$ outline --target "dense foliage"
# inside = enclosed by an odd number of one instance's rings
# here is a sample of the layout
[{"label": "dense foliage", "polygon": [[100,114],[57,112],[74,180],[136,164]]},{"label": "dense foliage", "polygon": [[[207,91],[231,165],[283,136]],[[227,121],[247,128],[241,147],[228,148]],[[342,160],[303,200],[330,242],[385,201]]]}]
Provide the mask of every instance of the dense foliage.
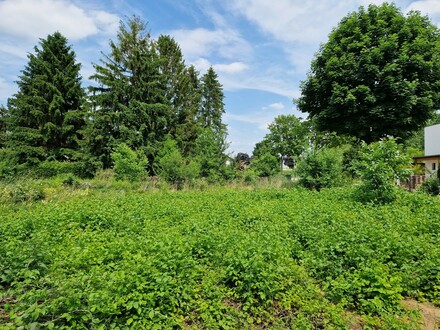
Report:
[{"label": "dense foliage", "polygon": [[405,16],[395,5],[385,3],[379,6],[370,5],[346,16],[330,34],[328,42],[322,45],[311,65],[311,71],[301,87],[302,95],[298,102],[299,109],[315,119],[320,129],[355,136],[367,142],[376,141],[387,135],[405,138],[424,125],[440,105],[440,54],[439,29],[418,12],[411,12]]},{"label": "dense foliage", "polygon": [[339,148],[326,148],[319,150],[314,150],[309,153],[305,154],[303,158],[301,159],[295,172],[298,177],[300,183],[306,188],[319,190],[323,188],[327,188],[341,185],[343,181],[343,149]]},{"label": "dense foliage", "polygon": [[406,181],[411,173],[411,159],[403,152],[401,146],[392,138],[390,139],[383,139],[368,145],[363,142],[359,151],[358,159],[355,160],[353,165],[359,176],[362,180],[362,184],[359,188],[359,198],[363,201],[377,203],[386,203],[394,201],[397,197],[397,192],[398,188],[395,183],[399,180]]},{"label": "dense foliage", "polygon": [[[403,194],[395,204],[379,207],[354,203],[348,193],[341,190],[305,191],[288,190],[137,193],[124,190],[95,190],[80,184],[74,188],[72,180],[65,180],[78,197],[63,201],[58,198],[31,204],[15,204],[3,194],[10,188],[3,186],[0,207],[0,322],[6,330],[21,326],[64,329],[117,328],[185,328],[236,329],[242,328],[348,329],[351,322],[359,322],[366,328],[395,329],[416,329],[418,324],[398,305],[405,296],[426,299],[440,305],[440,281],[439,200],[416,194]],[[359,314],[353,319],[344,310]]]},{"label": "dense foliage", "polygon": [[310,123],[294,116],[295,115],[280,115],[268,126],[269,132],[264,138],[263,141],[256,145],[254,152],[254,156],[259,157],[269,152],[271,155],[279,158],[280,162],[290,160],[293,164],[298,160],[299,156],[309,148],[309,143]]},{"label": "dense foliage", "polygon": [[[58,32],[41,41],[41,49],[35,48],[36,55],[29,55],[29,61],[18,84],[19,92],[8,100],[8,107],[0,106],[0,177],[12,177],[18,172],[38,174],[41,162],[55,162],[47,166],[55,169],[47,173],[63,174],[66,165],[61,172],[58,162],[78,162],[75,166],[88,176],[93,175],[97,168],[112,168],[115,164],[112,154],[119,145],[124,144],[130,149],[146,158],[147,175],[155,175],[159,166],[157,157],[167,138],[175,139],[178,152],[185,158],[206,158],[205,149],[200,149],[201,140],[206,141],[207,132],[212,131],[208,142],[216,144],[211,148],[217,150],[208,155],[218,158],[205,160],[202,164],[201,175],[208,176],[207,172],[214,171],[224,172],[227,130],[221,119],[225,111],[223,102],[224,94],[216,73],[211,66],[201,77],[193,66],[186,66],[180,47],[174,39],[166,35],[153,39],[147,31],[147,25],[139,17],[135,16],[121,23],[116,40],[110,40],[110,54],[105,54],[98,64],[94,64],[95,73],[90,77],[95,83],[89,87],[87,97],[81,86],[79,71],[80,65],[75,63],[74,53],[67,44],[67,39]],[[217,165],[205,168],[207,162]]]},{"label": "dense foliage", "polygon": [[85,93],[81,87],[80,66],[75,59],[75,53],[67,43],[67,39],[57,32],[40,41],[40,48],[35,47],[34,52],[28,55],[29,60],[18,82],[18,92],[8,100],[8,108],[2,110],[1,117],[6,119],[2,125],[1,138],[12,154],[8,157],[13,157],[18,164],[25,164],[34,165],[45,160],[73,161],[79,158],[80,140],[82,139],[86,116],[83,107]]}]

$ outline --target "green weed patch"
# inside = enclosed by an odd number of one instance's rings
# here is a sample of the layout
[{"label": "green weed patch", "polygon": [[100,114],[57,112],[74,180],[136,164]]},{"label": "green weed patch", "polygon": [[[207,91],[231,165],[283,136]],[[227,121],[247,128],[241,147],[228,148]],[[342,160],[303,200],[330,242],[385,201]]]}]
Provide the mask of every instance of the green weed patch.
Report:
[{"label": "green weed patch", "polygon": [[5,329],[25,328],[88,329],[261,329],[349,329],[351,313],[365,328],[413,329],[417,326],[413,315],[404,310],[400,303],[405,296],[440,303],[440,200],[420,195],[402,195],[394,204],[377,207],[352,202],[349,192],[342,190],[325,190],[320,193],[300,190],[287,190],[183,192],[113,192],[91,191],[85,196],[59,202],[54,200],[2,207],[0,218],[0,323]]}]

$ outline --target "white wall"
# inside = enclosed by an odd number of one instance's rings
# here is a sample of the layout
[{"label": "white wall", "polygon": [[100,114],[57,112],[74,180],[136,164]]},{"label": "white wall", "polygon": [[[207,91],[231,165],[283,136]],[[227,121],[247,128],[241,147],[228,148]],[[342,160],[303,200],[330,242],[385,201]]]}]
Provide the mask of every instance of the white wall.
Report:
[{"label": "white wall", "polygon": [[425,127],[425,140],[424,144],[425,148],[425,155],[428,156],[435,155],[439,155],[440,153],[440,124],[436,125]]},{"label": "white wall", "polygon": [[[425,160],[425,174],[427,178],[431,177],[432,174],[437,172],[439,168],[439,161],[436,159],[428,159],[430,160]],[[435,164],[435,169],[433,169],[433,164]]]}]

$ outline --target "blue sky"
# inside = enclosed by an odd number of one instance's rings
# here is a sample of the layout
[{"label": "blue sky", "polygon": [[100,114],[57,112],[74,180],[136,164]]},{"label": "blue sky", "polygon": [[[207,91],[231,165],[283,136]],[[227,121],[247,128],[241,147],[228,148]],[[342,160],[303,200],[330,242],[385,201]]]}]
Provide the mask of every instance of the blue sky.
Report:
[{"label": "blue sky", "polygon": [[[218,74],[225,93],[225,114],[224,121],[228,126],[231,153],[246,152],[251,154],[255,143],[261,141],[267,132],[267,126],[279,114],[292,114],[304,117],[308,115],[297,111],[292,100],[300,95],[300,82],[305,79],[313,56],[330,32],[345,15],[371,3],[379,4],[385,1],[373,0],[176,0],[0,0],[0,96],[0,104],[6,105],[7,98],[13,95],[17,89],[15,82],[27,62],[27,55],[38,43],[39,39],[58,30],[67,37],[77,56],[77,60],[82,63],[82,76],[85,87],[89,84],[88,78],[93,72],[92,63],[97,63],[102,56],[101,51],[107,54],[109,39],[115,40],[120,20],[137,14],[147,23],[154,39],[161,34],[171,35],[180,44],[187,64],[194,64],[202,74],[212,65]],[[433,23],[440,25],[440,0],[396,0],[396,5],[404,11],[417,10],[429,15]]]}]

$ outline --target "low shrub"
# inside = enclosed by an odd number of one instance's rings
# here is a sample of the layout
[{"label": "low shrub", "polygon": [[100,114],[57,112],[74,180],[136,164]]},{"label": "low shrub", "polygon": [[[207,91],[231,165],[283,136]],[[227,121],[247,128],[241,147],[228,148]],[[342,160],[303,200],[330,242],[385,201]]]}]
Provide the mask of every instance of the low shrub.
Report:
[{"label": "low shrub", "polygon": [[440,179],[438,176],[438,172],[437,172],[429,178],[424,181],[420,187],[421,191],[433,196],[437,196],[440,195]]},{"label": "low shrub", "polygon": [[15,203],[31,202],[43,200],[45,197],[45,193],[42,185],[38,184],[26,183],[20,183],[13,186],[9,193],[12,202]]},{"label": "low shrub", "polygon": [[304,156],[299,163],[296,170],[296,173],[299,178],[299,184],[309,189],[319,190],[323,188],[335,187],[341,185],[343,181],[343,152],[341,149],[331,148],[326,148],[320,150],[314,151]]},{"label": "low shrub", "polygon": [[115,150],[111,155],[111,157],[114,163],[114,168],[115,176],[117,180],[127,180],[131,182],[139,181],[146,176],[146,167],[148,163],[147,158],[141,154],[134,151],[130,149],[127,145],[123,143],[117,146]]}]

